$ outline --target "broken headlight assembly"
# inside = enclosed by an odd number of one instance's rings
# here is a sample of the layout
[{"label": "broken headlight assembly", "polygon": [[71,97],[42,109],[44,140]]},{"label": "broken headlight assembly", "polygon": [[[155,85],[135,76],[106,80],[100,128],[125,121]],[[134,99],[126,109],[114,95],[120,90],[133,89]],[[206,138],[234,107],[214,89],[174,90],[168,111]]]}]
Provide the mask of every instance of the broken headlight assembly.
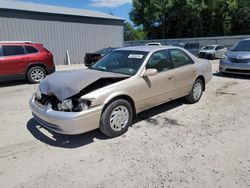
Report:
[{"label": "broken headlight assembly", "polygon": [[35,98],[38,100],[41,100],[42,99],[42,95],[40,89],[38,88],[35,94]]},{"label": "broken headlight assembly", "polygon": [[72,111],[73,108],[73,104],[71,99],[66,99],[68,100],[65,100],[60,103],[58,103],[57,107],[59,111],[67,111],[68,110]]},{"label": "broken headlight assembly", "polygon": [[89,109],[91,104],[91,100],[83,99],[79,98],[81,99],[67,99],[63,101],[58,103],[57,105],[57,109],[60,111],[64,111],[77,112],[84,111]]}]

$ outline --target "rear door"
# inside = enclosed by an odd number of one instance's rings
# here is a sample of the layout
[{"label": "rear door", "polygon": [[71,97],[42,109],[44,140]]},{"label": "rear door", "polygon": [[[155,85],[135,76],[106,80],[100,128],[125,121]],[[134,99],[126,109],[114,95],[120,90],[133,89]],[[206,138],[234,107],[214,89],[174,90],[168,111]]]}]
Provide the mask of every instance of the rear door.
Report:
[{"label": "rear door", "polygon": [[15,75],[20,74],[24,74],[24,71],[27,63],[25,58],[24,55],[25,54],[24,47],[20,45],[2,45],[2,55],[0,58],[0,64],[1,76]]},{"label": "rear door", "polygon": [[169,52],[172,64],[173,70],[175,71],[175,75],[174,79],[175,81],[175,85],[174,98],[176,98],[184,96],[187,94],[188,94],[192,87],[194,80],[196,76],[196,68],[194,62],[185,52],[180,49],[170,49]]}]

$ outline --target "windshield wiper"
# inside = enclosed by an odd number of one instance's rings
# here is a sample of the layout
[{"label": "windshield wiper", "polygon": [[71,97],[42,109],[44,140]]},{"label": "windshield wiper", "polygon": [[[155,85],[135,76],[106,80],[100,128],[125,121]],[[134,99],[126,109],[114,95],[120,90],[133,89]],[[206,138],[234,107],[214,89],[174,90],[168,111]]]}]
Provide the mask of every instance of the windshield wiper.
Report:
[{"label": "windshield wiper", "polygon": [[100,66],[96,67],[98,68],[88,67],[93,70],[101,71],[110,72],[104,67]]},{"label": "windshield wiper", "polygon": [[106,67],[100,66],[97,67],[104,71],[107,71]]}]

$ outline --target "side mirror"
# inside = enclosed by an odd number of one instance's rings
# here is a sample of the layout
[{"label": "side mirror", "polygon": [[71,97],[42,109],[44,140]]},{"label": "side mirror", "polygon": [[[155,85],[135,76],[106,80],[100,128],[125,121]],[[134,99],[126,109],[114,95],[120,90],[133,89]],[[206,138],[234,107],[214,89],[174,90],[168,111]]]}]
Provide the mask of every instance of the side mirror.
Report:
[{"label": "side mirror", "polygon": [[143,74],[142,77],[154,76],[157,75],[158,72],[157,69],[146,69]]}]

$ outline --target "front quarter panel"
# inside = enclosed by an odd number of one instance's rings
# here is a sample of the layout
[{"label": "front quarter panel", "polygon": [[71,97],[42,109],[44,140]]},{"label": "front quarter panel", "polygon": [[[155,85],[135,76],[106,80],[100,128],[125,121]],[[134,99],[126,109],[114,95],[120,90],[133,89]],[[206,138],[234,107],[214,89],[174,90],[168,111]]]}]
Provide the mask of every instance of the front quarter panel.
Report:
[{"label": "front quarter panel", "polygon": [[137,94],[136,93],[132,88],[131,83],[134,82],[130,80],[132,79],[130,78],[124,80],[96,90],[89,93],[81,97],[83,98],[92,100],[91,106],[104,106],[113,99],[119,96],[125,95],[134,99],[133,97]]}]

